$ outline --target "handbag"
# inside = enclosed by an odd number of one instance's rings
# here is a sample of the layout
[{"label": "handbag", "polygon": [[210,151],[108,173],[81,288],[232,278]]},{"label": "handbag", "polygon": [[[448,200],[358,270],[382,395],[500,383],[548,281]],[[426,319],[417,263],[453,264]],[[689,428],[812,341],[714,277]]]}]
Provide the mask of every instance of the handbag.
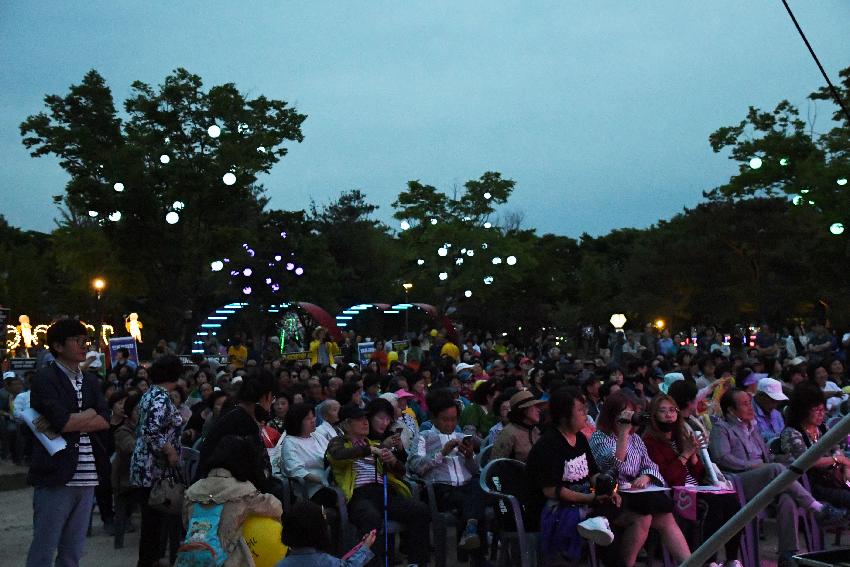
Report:
[{"label": "handbag", "polygon": [[152,508],[160,512],[171,515],[178,515],[182,513],[183,497],[186,486],[180,470],[174,467],[170,467],[164,471],[163,475],[153,483],[148,499],[148,505]]}]

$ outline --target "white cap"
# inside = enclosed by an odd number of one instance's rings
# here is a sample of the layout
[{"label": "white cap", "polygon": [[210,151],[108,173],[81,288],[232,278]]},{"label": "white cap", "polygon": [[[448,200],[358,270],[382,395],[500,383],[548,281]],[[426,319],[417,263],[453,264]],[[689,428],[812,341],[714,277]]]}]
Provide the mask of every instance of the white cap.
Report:
[{"label": "white cap", "polygon": [[15,372],[13,371],[5,371],[3,374],[3,378],[4,380],[16,378],[17,376]]},{"label": "white cap", "polygon": [[763,378],[759,380],[757,387],[757,392],[761,392],[767,395],[774,400],[779,401],[786,401],[790,399],[784,394],[781,383],[777,380],[770,378]]},{"label": "white cap", "polygon": [[89,366],[89,368],[100,368],[102,364],[101,362],[100,353],[93,350],[86,353],[86,359],[93,358],[94,359]]},{"label": "white cap", "polygon": [[465,370],[472,369],[474,366],[470,364],[462,362],[455,366],[455,372],[460,372]]}]

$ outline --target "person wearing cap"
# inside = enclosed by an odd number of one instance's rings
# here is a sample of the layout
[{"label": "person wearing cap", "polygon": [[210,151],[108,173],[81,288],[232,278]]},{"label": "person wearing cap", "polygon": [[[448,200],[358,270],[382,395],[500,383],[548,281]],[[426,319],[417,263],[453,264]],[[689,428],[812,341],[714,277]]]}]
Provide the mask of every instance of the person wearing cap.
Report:
[{"label": "person wearing cap", "polygon": [[510,458],[525,462],[532,447],[540,439],[540,432],[538,426],[540,419],[540,406],[546,402],[535,398],[529,390],[524,390],[514,394],[510,399],[510,410],[508,417],[510,423],[503,428],[496,439],[491,454],[491,459],[500,458]]},{"label": "person wearing cap", "polygon": [[[744,390],[728,390],[720,400],[721,410],[725,419],[715,424],[711,431],[709,450],[712,461],[724,472],[734,473],[741,482],[745,498],[749,501],[774,479],[785,471],[785,466],[775,461],[774,455],[770,452],[755,423],[755,416],[751,396]],[[817,500],[799,483],[793,482],[777,497],[778,517],[783,519],[778,525],[778,536],[779,565],[783,567],[796,564],[791,558],[799,550],[797,513],[799,509],[810,511],[822,526],[847,523],[847,512]]]},{"label": "person wearing cap", "polygon": [[767,377],[758,380],[756,394],[753,400],[756,422],[764,440],[769,444],[771,440],[777,438],[785,428],[784,418],[777,408],[789,399],[783,392],[781,383],[777,380]]},{"label": "person wearing cap", "polygon": [[[420,501],[412,499],[410,489],[401,479],[405,472],[404,467],[389,449],[380,447],[378,442],[369,439],[370,424],[366,410],[352,403],[347,403],[339,411],[340,427],[344,434],[331,440],[327,449],[326,458],[330,464],[336,485],[340,488],[348,504],[349,519],[356,526],[359,538],[375,529],[382,534],[384,523],[384,483],[386,478],[388,499],[386,509],[389,519],[403,523],[416,539],[417,545],[410,546],[408,558],[409,563],[427,564],[429,557],[429,532],[430,512],[428,506]],[[383,556],[383,546],[378,546],[377,554]]]},{"label": "person wearing cap", "polygon": [[446,357],[452,359],[455,363],[460,362],[461,358],[460,354],[460,350],[456,344],[449,338],[446,338],[445,341],[441,347],[439,353],[441,358]]},{"label": "person wearing cap", "polygon": [[96,377],[82,374],[78,365],[84,361],[90,340],[86,329],[79,320],[65,319],[52,324],[47,332],[46,342],[54,358],[53,362],[41,368],[31,383],[31,407],[41,415],[34,423],[37,429],[49,436],[62,435],[67,447],[51,456],[40,442],[34,444],[28,483],[35,487],[33,498],[33,538],[26,561],[27,567],[41,567],[52,564],[67,566],[79,565],[82,556],[94,498],[94,489],[98,484],[98,467],[110,458],[105,452],[106,440],[101,432],[108,429],[108,407]]},{"label": "person wearing cap", "polygon": [[11,456],[15,464],[21,464],[21,456],[18,451],[18,425],[14,417],[15,399],[21,395],[23,388],[23,383],[14,371],[5,371],[3,375],[3,387],[0,391],[0,427],[2,427],[2,444],[0,444],[0,458]]},{"label": "person wearing cap", "polygon": [[[806,383],[795,389],[791,395],[787,411],[787,426],[780,435],[781,452],[788,454],[790,458],[795,459],[803,453],[827,431],[824,422],[826,416],[824,395],[814,384]],[[850,489],[846,483],[850,478],[850,460],[837,445],[826,450],[807,473],[811,483],[813,495],[832,504],[850,510]]]}]

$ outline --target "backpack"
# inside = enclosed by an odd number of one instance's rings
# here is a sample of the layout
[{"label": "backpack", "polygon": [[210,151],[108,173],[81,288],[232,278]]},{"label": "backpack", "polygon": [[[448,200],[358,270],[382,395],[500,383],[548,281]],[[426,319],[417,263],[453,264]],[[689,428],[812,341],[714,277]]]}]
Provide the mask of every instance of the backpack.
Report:
[{"label": "backpack", "polygon": [[227,558],[227,554],[222,547],[218,532],[223,504],[204,505],[196,502],[192,508],[191,518],[188,523],[186,537],[184,543],[178,548],[176,561],[174,567],[221,567]]}]

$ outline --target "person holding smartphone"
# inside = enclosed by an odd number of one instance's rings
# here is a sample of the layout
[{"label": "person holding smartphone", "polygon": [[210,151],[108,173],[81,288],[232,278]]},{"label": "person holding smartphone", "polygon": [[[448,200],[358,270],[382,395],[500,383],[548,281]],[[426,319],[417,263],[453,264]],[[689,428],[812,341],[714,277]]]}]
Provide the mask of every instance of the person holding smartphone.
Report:
[{"label": "person holding smartphone", "polygon": [[428,395],[428,405],[434,427],[430,430],[420,431],[411,444],[407,464],[409,472],[434,483],[438,507],[442,509],[458,508],[461,512],[462,535],[458,545],[471,553],[475,564],[483,562],[485,547],[481,545],[484,534],[484,517],[487,498],[478,483],[479,467],[474,457],[477,438],[457,431],[459,408],[449,390],[437,390]]}]

